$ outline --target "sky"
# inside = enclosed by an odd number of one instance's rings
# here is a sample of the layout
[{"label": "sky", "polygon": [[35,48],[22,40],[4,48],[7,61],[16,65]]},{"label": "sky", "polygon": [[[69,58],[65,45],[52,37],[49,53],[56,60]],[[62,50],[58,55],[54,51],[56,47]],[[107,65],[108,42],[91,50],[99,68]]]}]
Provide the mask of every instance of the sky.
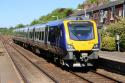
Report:
[{"label": "sky", "polygon": [[59,8],[73,8],[73,9],[77,8],[78,4],[83,3],[84,0],[1,0],[0,3],[0,27],[9,27],[13,26],[13,27],[18,24],[30,24],[34,19],[38,19],[39,17],[43,15],[48,15],[46,14],[51,13],[54,9]]}]

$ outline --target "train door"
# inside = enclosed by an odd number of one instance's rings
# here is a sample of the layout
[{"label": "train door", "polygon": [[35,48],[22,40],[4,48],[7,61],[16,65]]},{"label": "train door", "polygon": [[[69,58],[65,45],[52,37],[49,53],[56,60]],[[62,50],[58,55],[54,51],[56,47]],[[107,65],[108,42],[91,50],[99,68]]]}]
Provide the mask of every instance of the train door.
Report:
[{"label": "train door", "polygon": [[51,26],[50,28],[49,26],[48,37],[48,41],[49,41],[51,46],[58,47],[59,45],[59,30],[58,26]]},{"label": "train door", "polygon": [[29,37],[30,33],[29,35],[29,29],[28,27],[27,34],[27,40],[28,40],[30,36]]},{"label": "train door", "polygon": [[48,40],[48,36],[49,26],[46,26],[45,31],[45,36],[44,43],[47,44]]},{"label": "train door", "polygon": [[59,47],[60,39],[60,30],[59,26],[58,26],[55,31],[56,35],[56,39],[55,37],[56,41],[56,47]]}]

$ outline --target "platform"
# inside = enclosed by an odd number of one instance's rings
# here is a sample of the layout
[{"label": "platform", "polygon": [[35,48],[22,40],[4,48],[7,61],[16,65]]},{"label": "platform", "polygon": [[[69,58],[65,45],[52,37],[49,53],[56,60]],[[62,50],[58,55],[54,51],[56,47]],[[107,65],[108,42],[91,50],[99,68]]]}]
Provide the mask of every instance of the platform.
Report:
[{"label": "platform", "polygon": [[113,70],[121,74],[125,75],[125,52],[110,52],[104,51],[100,51],[99,54],[99,65],[104,68],[112,69],[113,72]]},{"label": "platform", "polygon": [[99,54],[100,59],[101,58],[110,60],[122,63],[125,63],[125,52],[110,52],[104,51],[100,51]]},{"label": "platform", "polygon": [[12,61],[4,47],[1,41],[0,42],[0,83],[24,83],[20,75],[16,69]]}]

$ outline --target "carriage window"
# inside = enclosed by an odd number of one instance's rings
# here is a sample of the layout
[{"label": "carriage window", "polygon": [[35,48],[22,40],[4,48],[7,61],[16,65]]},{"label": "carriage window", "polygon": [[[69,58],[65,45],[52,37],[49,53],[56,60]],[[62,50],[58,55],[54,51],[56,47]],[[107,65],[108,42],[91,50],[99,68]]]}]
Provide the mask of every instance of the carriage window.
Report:
[{"label": "carriage window", "polygon": [[37,39],[39,39],[39,32],[37,32]]},{"label": "carriage window", "polygon": [[35,39],[37,39],[37,32],[35,32]]},{"label": "carriage window", "polygon": [[37,32],[35,32],[35,39],[37,39]]},{"label": "carriage window", "polygon": [[31,33],[31,40],[33,37],[33,32],[29,32]]},{"label": "carriage window", "polygon": [[40,36],[41,36],[39,31],[38,34],[38,38],[40,41]]},{"label": "carriage window", "polygon": [[29,37],[32,38],[32,35],[30,31]]},{"label": "carriage window", "polygon": [[41,35],[42,35],[40,31],[39,33],[39,40],[41,40]]},{"label": "carriage window", "polygon": [[44,40],[44,32],[42,32],[42,40]]},{"label": "carriage window", "polygon": [[34,32],[31,32],[32,40],[34,36],[33,33]]}]

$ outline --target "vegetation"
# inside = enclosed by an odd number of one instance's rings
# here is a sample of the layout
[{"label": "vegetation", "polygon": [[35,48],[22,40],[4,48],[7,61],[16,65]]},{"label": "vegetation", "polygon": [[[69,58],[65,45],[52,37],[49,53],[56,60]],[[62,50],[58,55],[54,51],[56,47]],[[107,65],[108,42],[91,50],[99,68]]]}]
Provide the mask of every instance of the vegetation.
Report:
[{"label": "vegetation", "polygon": [[[65,18],[69,16],[69,15],[73,13],[73,10],[69,8],[68,9],[64,8],[60,8],[56,9],[49,14],[45,16],[42,16],[38,19],[33,20],[30,25],[33,25],[43,23],[54,20],[58,19],[55,17],[51,17],[54,16],[58,16],[59,19]],[[27,25],[19,24],[18,24],[14,27],[7,28],[5,27],[1,27],[0,30],[0,34],[7,35],[12,35],[13,34],[12,30],[18,28],[22,28],[26,26]]]},{"label": "vegetation", "polygon": [[[37,21],[36,19],[32,21],[30,25],[33,25],[41,23],[45,23],[49,21],[56,20],[57,20],[57,16],[59,20],[60,19],[65,18],[67,17],[74,12],[73,11],[73,10],[69,8],[68,9],[64,8],[60,8],[56,9],[49,14],[45,16],[41,16]],[[51,17],[54,16],[56,17]]]},{"label": "vegetation", "polygon": [[14,27],[17,28],[21,28],[26,26],[22,24],[18,24]]},{"label": "vegetation", "polygon": [[79,4],[77,8],[79,9],[83,9],[84,8],[84,4]]},{"label": "vegetation", "polygon": [[4,28],[0,28],[0,36],[1,34],[4,35],[12,35],[14,33],[12,32],[14,28],[13,27],[9,28],[2,27]]},{"label": "vegetation", "polygon": [[110,1],[111,0],[86,0],[87,3],[93,4],[97,4],[98,5],[100,3],[106,3]]},{"label": "vegetation", "polygon": [[116,50],[116,46],[115,39],[114,37],[106,36],[102,38],[102,44],[101,48],[102,46],[102,50],[115,51]]},{"label": "vegetation", "polygon": [[93,4],[98,2],[100,0],[86,0],[86,2]]},{"label": "vegetation", "polygon": [[[110,37],[110,40],[106,40],[108,41],[112,43],[113,44],[111,44],[114,48],[111,47],[111,49],[109,46],[110,50],[112,49],[113,51],[114,49],[116,46],[115,44],[115,47],[114,45],[115,40],[113,40],[116,36],[116,34],[120,35],[120,43],[121,51],[125,51],[125,19],[121,18],[117,21],[118,22],[112,23],[111,24],[106,26],[107,28],[104,32],[104,30],[100,33],[102,33],[102,45],[104,48],[102,49],[106,49],[109,50],[107,48],[109,47],[104,43],[106,42],[105,36],[106,37]],[[108,44],[108,43],[107,42],[107,44]]]}]

